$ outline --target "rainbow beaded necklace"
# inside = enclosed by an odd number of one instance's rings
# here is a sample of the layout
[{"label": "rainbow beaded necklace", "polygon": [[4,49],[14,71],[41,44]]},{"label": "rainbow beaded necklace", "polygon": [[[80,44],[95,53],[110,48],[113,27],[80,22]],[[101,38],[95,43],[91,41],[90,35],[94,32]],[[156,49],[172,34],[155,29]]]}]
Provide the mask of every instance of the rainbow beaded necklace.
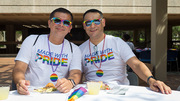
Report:
[{"label": "rainbow beaded necklace", "polygon": [[[50,77],[50,80],[53,82],[57,81],[58,77],[56,73],[55,73],[57,69],[58,65],[56,67],[54,71],[53,64],[52,62],[51,66],[52,68],[52,72],[53,72]],[[63,42],[60,55],[59,58],[60,61],[62,53],[63,52],[64,44],[64,39]],[[48,46],[50,54],[51,52],[50,47],[49,40],[49,36],[51,35],[48,35],[48,41],[47,39],[48,42]],[[50,61],[51,59],[51,54],[50,55]]]},{"label": "rainbow beaded necklace", "polygon": [[[98,67],[93,60],[92,60],[93,62],[93,63],[98,70],[97,69],[96,74],[98,77],[102,77],[104,73],[103,70],[101,70],[102,59],[100,59],[100,66]],[[103,54],[105,42],[105,37],[106,35],[104,33],[104,38],[102,50],[102,54]],[[90,39],[89,42],[89,48],[91,59],[93,59],[92,58],[90,44]]]}]

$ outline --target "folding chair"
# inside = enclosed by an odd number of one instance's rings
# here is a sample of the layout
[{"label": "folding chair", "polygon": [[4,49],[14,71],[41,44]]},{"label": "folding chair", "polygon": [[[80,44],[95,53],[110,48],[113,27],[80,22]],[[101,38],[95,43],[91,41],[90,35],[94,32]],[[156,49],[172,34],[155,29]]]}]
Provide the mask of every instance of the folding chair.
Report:
[{"label": "folding chair", "polygon": [[180,86],[178,86],[177,91],[180,91]]},{"label": "folding chair", "polygon": [[130,85],[133,85],[138,86],[139,84],[139,80],[137,75],[133,72],[127,72],[128,76],[127,77],[130,82]]},{"label": "folding chair", "polygon": [[167,53],[167,61],[170,66],[170,72],[172,68],[172,63],[175,62],[176,62],[176,67],[177,71],[179,71],[178,60],[178,51],[168,50]]},{"label": "folding chair", "polygon": [[146,63],[150,63],[151,61],[151,51],[149,50],[144,51],[140,52],[139,56],[139,60]]}]

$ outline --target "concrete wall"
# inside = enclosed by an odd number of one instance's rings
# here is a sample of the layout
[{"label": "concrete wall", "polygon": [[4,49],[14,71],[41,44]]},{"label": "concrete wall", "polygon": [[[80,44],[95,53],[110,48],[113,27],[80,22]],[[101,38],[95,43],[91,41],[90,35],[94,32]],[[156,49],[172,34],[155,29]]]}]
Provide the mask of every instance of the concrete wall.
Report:
[{"label": "concrete wall", "polygon": [[74,13],[82,13],[88,9],[93,8],[99,9],[105,13],[150,13],[151,11],[151,0],[0,0],[0,13],[48,13],[55,9],[55,8],[62,7],[68,8],[70,10]]},{"label": "concrete wall", "polygon": [[95,8],[100,10],[104,12],[105,13],[150,13],[151,9],[150,7],[151,5],[151,0],[1,0],[0,3],[0,13],[48,13],[55,9],[55,8],[62,7],[68,8],[70,10],[74,13],[82,13],[86,10],[91,8]]},{"label": "concrete wall", "polygon": [[180,0],[168,0],[168,13],[171,14],[180,14]]},{"label": "concrete wall", "polygon": [[[68,8],[70,10],[74,13],[82,13],[88,9],[93,8],[99,9],[100,10],[105,13],[151,13],[151,0],[0,0],[0,13],[48,13],[55,9],[55,8],[62,7]],[[168,13],[176,13],[174,14],[180,13],[180,0],[168,0]]]}]

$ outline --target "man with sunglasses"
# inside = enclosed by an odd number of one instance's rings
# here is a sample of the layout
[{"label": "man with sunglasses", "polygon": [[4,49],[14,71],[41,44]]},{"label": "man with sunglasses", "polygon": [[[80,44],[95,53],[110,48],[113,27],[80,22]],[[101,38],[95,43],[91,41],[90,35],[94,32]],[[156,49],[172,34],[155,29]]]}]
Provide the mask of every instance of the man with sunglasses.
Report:
[{"label": "man with sunglasses", "polygon": [[31,35],[25,39],[17,56],[15,59],[15,66],[13,72],[13,79],[17,87],[17,89],[18,93],[26,95],[30,94],[29,93],[27,85],[28,86],[33,86],[44,87],[50,82],[54,84],[57,89],[61,92],[66,93],[70,91],[74,86],[79,83],[81,76],[81,58],[77,58],[77,57],[81,57],[81,53],[79,47],[65,39],[64,38],[71,30],[72,29],[72,25],[73,17],[71,12],[66,9],[62,8],[58,8],[53,11],[50,15],[50,17],[48,21],[48,25],[50,29],[50,34],[37,36],[38,35]]},{"label": "man with sunglasses", "polygon": [[128,45],[121,39],[117,37],[112,36],[104,34],[105,20],[102,13],[102,12],[96,9],[90,9],[84,13],[83,18],[84,19],[83,26],[86,32],[90,38],[87,41],[80,45],[81,52],[82,56],[82,69],[84,74],[87,81],[102,81],[106,83],[110,83],[122,85],[129,85],[129,81],[127,78],[126,68],[126,64],[128,64],[137,75],[143,80],[149,84],[150,88],[154,91],[161,92],[164,94],[171,94],[171,88],[165,84],[161,81],[155,80],[147,66],[136,58],[134,54]]}]

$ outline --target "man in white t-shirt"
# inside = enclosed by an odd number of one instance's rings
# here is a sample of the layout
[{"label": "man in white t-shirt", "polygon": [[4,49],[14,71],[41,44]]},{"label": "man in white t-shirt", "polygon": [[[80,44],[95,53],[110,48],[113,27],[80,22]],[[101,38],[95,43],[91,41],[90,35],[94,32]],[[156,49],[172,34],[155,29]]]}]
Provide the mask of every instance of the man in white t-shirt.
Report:
[{"label": "man in white t-shirt", "polygon": [[31,35],[25,39],[17,56],[15,59],[15,66],[13,72],[13,79],[17,87],[17,91],[21,94],[28,95],[29,93],[27,86],[31,86],[44,87],[49,83],[52,82],[59,91],[65,93],[69,92],[75,85],[79,83],[81,76],[81,58],[77,58],[82,56],[79,47],[65,39],[64,38],[70,31],[72,29],[72,25],[73,17],[71,12],[66,9],[62,8],[56,8],[50,15],[50,17],[48,21],[48,25],[50,29],[50,34],[37,36],[38,35]]},{"label": "man in white t-shirt", "polygon": [[129,35],[124,33],[123,35],[123,39],[129,46],[132,50],[135,50],[134,45],[131,41],[130,43],[130,39],[131,37]]},{"label": "man in white t-shirt", "polygon": [[[134,53],[135,51],[134,45],[131,41],[130,43],[130,37],[131,39],[130,35],[129,35],[125,33],[123,34],[123,38],[122,38],[129,46],[132,50]],[[126,68],[127,66],[127,71],[133,72],[132,71],[132,70],[127,64]]]},{"label": "man in white t-shirt", "polygon": [[102,81],[108,83],[114,83],[118,84],[127,85],[129,84],[129,80],[127,79],[126,68],[126,64],[128,64],[137,75],[143,80],[148,83],[151,89],[158,92],[161,91],[162,93],[169,94],[171,93],[171,88],[162,82],[154,79],[151,72],[150,71],[145,64],[138,60],[128,45],[121,39],[113,36],[107,35],[105,35],[104,30],[105,24],[105,20],[101,11],[94,9],[90,9],[84,13],[83,18],[84,19],[83,26],[90,39],[83,43],[80,47],[82,55],[82,60],[83,72],[87,81]]}]

